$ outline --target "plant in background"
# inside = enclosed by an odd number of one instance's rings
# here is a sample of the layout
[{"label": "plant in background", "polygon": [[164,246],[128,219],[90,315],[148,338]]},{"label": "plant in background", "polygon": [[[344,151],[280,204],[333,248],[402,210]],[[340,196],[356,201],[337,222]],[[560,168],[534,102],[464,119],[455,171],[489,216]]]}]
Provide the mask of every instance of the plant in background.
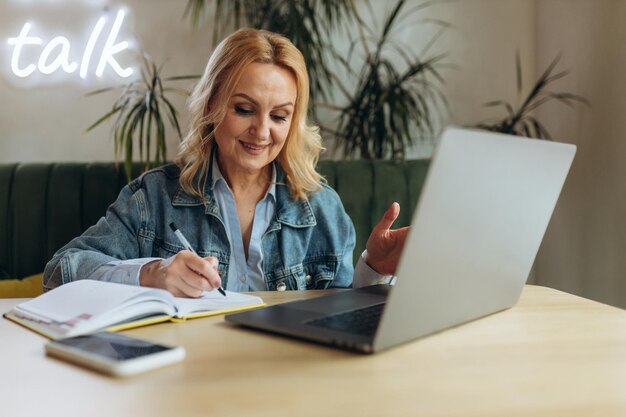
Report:
[{"label": "plant in background", "polygon": [[[549,101],[555,100],[571,107],[576,103],[590,104],[585,98],[571,93],[557,93],[547,90],[548,85],[568,74],[568,71],[563,71],[553,74],[560,58],[558,55],[550,64],[539,78],[529,93],[516,108],[504,100],[498,100],[485,103],[485,107],[504,107],[507,113],[505,118],[490,122],[482,122],[474,126],[481,129],[508,134],[545,139],[551,139],[550,134],[540,121],[533,115],[533,111]],[[522,76],[520,58],[518,51],[516,58],[517,92],[518,98],[522,98]]]},{"label": "plant in background", "polygon": [[144,56],[141,78],[120,87],[114,87],[101,89],[88,94],[93,95],[114,90],[121,89],[121,93],[114,103],[111,110],[87,128],[83,133],[87,133],[115,116],[113,131],[116,164],[123,152],[126,175],[129,182],[131,178],[131,169],[134,153],[136,148],[145,170],[164,163],[166,158],[165,122],[166,118],[182,140],[180,125],[178,120],[179,114],[166,95],[171,92],[183,96],[189,96],[189,91],[164,85],[164,82],[193,79],[199,76],[182,76],[163,78],[161,74],[162,66],[158,67],[148,56]]},{"label": "plant in background", "polygon": [[[424,2],[409,10],[403,10],[407,1],[399,0],[384,22],[381,34],[377,38],[374,30],[365,25],[354,8],[360,34],[360,41],[364,54],[361,63],[353,63],[352,54],[358,42],[353,41],[347,58],[336,57],[350,75],[356,80],[356,89],[352,94],[335,79],[348,102],[344,107],[326,106],[339,112],[338,128],[335,134],[346,156],[359,157],[365,159],[403,159],[407,148],[421,137],[433,136],[435,132],[435,118],[439,115],[438,110],[447,108],[447,102],[440,88],[444,81],[439,72],[444,65],[442,61],[445,55],[437,55],[424,59],[411,55],[409,51],[392,40],[391,36],[403,19],[424,8],[431,6],[435,2]],[[430,20],[441,27],[419,55],[424,55],[448,25],[443,22]]]},{"label": "plant in background", "polygon": [[332,71],[328,63],[328,57],[332,54],[333,46],[329,36],[337,26],[345,28],[352,20],[353,0],[192,0],[188,0],[185,15],[190,18],[193,26],[198,26],[211,5],[212,9],[213,23],[213,39],[214,43],[223,37],[227,30],[244,26],[280,33],[289,38],[302,53],[308,68],[311,81],[311,96],[328,97],[328,88],[332,87]]}]

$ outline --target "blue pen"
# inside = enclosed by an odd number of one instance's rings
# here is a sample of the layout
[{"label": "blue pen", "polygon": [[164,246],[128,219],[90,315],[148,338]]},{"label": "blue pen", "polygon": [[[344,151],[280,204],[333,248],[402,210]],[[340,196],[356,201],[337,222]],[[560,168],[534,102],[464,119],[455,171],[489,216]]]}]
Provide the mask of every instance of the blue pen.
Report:
[{"label": "blue pen", "polygon": [[[176,236],[186,249],[197,255],[197,254],[190,244],[179,229],[178,228],[174,222],[172,222],[171,224],[170,222],[170,227]],[[227,296],[224,290],[221,286],[216,289],[224,296]]]}]

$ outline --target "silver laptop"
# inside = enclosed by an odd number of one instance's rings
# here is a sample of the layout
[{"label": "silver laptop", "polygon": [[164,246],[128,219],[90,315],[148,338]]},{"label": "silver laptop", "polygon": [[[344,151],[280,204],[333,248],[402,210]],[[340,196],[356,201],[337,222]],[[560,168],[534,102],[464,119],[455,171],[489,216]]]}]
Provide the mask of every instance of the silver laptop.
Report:
[{"label": "silver laptop", "polygon": [[512,307],[519,299],[573,159],[576,147],[572,145],[485,132],[456,129],[447,129],[442,136],[432,161],[413,219],[396,274],[396,286],[380,285],[343,291],[308,300],[293,302],[226,316],[227,321],[249,327],[365,353],[372,353]]}]

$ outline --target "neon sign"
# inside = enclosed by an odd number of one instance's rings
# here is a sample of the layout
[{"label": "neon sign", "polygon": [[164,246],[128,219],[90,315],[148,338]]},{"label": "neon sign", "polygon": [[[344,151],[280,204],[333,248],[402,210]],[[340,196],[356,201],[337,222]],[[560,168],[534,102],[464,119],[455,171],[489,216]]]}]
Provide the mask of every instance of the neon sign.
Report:
[{"label": "neon sign", "polygon": [[94,52],[107,23],[106,17],[100,17],[94,26],[82,52],[80,62],[72,61],[69,53],[73,51],[73,45],[67,37],[57,36],[46,42],[37,59],[29,62],[24,53],[29,52],[30,56],[36,56],[38,52],[32,48],[44,45],[44,39],[30,34],[34,26],[29,22],[24,23],[18,36],[7,39],[8,44],[13,47],[11,55],[11,74],[23,79],[33,76],[38,72],[45,75],[61,72],[72,74],[77,71],[81,79],[86,79],[91,69],[98,78],[102,77],[108,67],[118,76],[124,78],[130,77],[135,71],[130,67],[122,67],[115,56],[129,49],[129,41],[117,41],[126,14],[124,10],[118,11],[101,50],[99,59],[96,66],[91,65]]}]

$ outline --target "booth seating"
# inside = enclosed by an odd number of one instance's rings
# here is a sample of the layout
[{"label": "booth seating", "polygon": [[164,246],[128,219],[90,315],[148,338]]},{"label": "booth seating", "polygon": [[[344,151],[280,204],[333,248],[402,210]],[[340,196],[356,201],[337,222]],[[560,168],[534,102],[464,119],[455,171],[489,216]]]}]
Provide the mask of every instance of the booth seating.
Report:
[{"label": "booth seating", "polygon": [[[0,297],[34,296],[41,291],[41,274],[47,262],[57,250],[97,221],[115,199],[127,180],[122,165],[118,169],[114,163],[0,163]],[[339,195],[356,228],[355,263],[359,254],[364,250],[365,244],[371,230],[391,203],[396,200],[401,206],[401,214],[393,227],[409,225],[427,171],[429,160],[421,159],[405,161],[320,161],[318,168]],[[133,179],[141,173],[141,165],[135,163],[132,172]]]}]

